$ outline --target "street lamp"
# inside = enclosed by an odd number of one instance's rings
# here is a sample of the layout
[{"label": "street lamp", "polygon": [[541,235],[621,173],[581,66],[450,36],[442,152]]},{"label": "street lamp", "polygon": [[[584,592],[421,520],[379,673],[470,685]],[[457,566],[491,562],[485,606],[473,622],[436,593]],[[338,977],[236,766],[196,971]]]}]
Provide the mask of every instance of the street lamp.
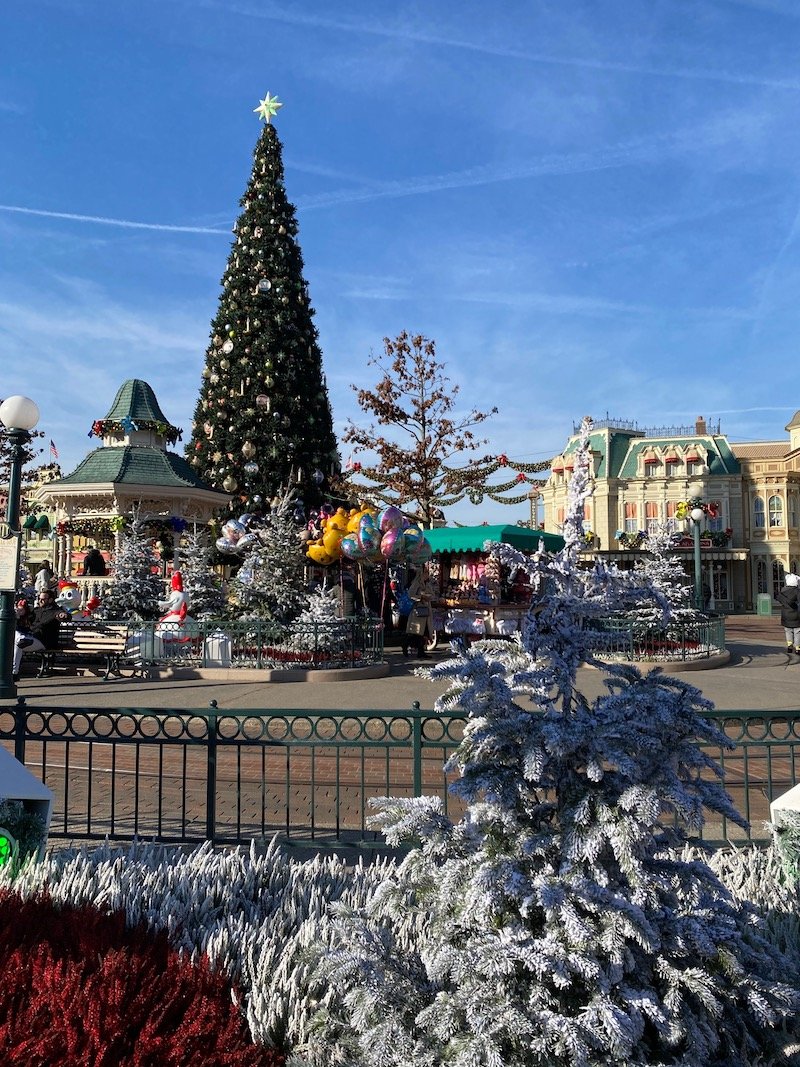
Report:
[{"label": "street lamp", "polygon": [[10,447],[10,465],[4,536],[0,540],[3,550],[7,545],[11,551],[2,551],[2,587],[0,593],[0,699],[15,699],[16,689],[12,674],[13,664],[15,625],[14,601],[18,578],[20,541],[21,537],[19,520],[20,506],[21,476],[25,446],[30,440],[30,431],[36,426],[40,414],[38,406],[27,397],[16,395],[6,399],[0,406],[0,420],[6,429]]}]

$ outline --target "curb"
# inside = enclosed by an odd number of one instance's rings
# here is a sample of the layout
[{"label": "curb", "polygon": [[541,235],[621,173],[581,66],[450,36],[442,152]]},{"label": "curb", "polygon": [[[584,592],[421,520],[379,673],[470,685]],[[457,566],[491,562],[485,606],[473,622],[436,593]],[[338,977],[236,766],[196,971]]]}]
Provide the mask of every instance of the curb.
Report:
[{"label": "curb", "polygon": [[149,676],[150,680],[194,680],[273,683],[300,682],[355,682],[362,680],[381,678],[389,675],[391,669],[389,663],[385,661],[378,664],[353,668],[311,669],[290,668],[286,669],[159,667],[151,668]]}]

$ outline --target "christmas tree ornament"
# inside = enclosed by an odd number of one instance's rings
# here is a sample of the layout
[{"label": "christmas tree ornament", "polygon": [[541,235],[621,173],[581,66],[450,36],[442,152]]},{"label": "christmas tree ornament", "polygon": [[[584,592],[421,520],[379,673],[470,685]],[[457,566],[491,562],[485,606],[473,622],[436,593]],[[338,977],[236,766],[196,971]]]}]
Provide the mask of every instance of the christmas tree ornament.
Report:
[{"label": "christmas tree ornament", "polygon": [[251,441],[248,440],[244,442],[241,450],[246,459],[249,459],[256,455],[257,450],[255,446]]},{"label": "christmas tree ornament", "polygon": [[223,487],[226,491],[230,493],[234,492],[238,487],[238,483],[232,475],[228,475],[223,481]]},{"label": "christmas tree ornament", "polygon": [[[234,347],[232,340],[228,339],[222,346],[222,351],[227,354],[229,354],[233,351]],[[233,332],[231,330],[231,335]]]},{"label": "christmas tree ornament", "polygon": [[[226,371],[230,368],[230,362],[226,359],[222,358],[219,364],[221,370]],[[232,348],[234,346],[231,346],[231,350]]]},{"label": "christmas tree ornament", "polygon": [[256,397],[256,405],[260,408],[269,410],[270,400],[268,395],[264,394],[258,394]]},{"label": "christmas tree ornament", "polygon": [[257,284],[257,288],[258,292],[263,293],[269,292],[272,287],[272,284],[270,280],[266,278],[261,278]]},{"label": "christmas tree ornament", "polygon": [[246,474],[250,477],[254,476],[259,473],[259,468],[258,464],[254,461],[250,461],[245,464],[243,469]]}]

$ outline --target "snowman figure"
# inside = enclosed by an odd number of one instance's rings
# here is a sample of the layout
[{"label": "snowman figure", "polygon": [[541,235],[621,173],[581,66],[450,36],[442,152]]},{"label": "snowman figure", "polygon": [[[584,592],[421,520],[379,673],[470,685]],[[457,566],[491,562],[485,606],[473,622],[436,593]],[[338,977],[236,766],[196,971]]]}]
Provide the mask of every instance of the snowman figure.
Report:
[{"label": "snowman figure", "polygon": [[166,601],[159,603],[159,608],[166,611],[157,624],[155,632],[166,640],[188,640],[187,629],[194,621],[187,614],[187,598],[183,588],[181,571],[175,570],[172,575],[170,596]]}]

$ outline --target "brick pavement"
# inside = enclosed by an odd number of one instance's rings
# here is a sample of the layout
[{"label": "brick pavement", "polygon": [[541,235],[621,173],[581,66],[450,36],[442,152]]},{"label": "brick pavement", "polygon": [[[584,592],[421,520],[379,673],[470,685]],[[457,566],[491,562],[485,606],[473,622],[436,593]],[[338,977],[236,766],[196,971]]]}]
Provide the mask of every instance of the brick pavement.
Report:
[{"label": "brick pavement", "polygon": [[[258,679],[215,681],[199,679],[113,680],[63,675],[45,679],[23,678],[18,689],[30,707],[205,709],[213,698],[221,709],[298,712],[330,708],[371,710],[408,709],[415,700],[428,710],[444,687],[413,673],[418,663],[404,661],[399,651],[387,650],[390,673],[386,678],[323,682],[264,683]],[[220,762],[219,808],[221,816],[240,820],[243,837],[281,828],[288,809],[291,820],[314,826],[356,825],[366,795],[409,792],[410,761],[399,753],[360,765],[356,759],[335,770],[331,755],[317,756],[313,763],[308,755],[294,755],[288,793],[285,749],[262,766],[248,758],[238,764],[230,751]],[[777,617],[730,616],[725,627],[732,660],[726,666],[684,676],[721,709],[800,709],[800,663],[791,662],[783,650],[783,633]],[[178,752],[168,753],[167,764],[158,764],[157,748],[145,754],[144,746],[135,765],[132,754],[117,754],[117,782],[135,781],[140,800],[146,796],[148,817],[136,827],[131,790],[119,786],[113,814],[118,829],[149,836],[159,828],[165,833],[182,819],[202,837],[205,807],[205,751],[190,749],[186,773],[169,765]],[[99,748],[90,768],[75,752],[68,767],[53,767],[51,784],[61,792],[65,780],[70,782],[71,808],[97,812],[93,829],[102,834],[110,808],[110,766]],[[605,691],[600,671],[581,670],[578,685],[590,697]],[[441,755],[425,774],[430,786],[440,780]],[[166,784],[160,796],[155,785],[166,770]],[[444,650],[435,652],[433,662],[448,655]],[[341,784],[337,800],[336,773]],[[233,797],[239,807],[233,814]]]}]

